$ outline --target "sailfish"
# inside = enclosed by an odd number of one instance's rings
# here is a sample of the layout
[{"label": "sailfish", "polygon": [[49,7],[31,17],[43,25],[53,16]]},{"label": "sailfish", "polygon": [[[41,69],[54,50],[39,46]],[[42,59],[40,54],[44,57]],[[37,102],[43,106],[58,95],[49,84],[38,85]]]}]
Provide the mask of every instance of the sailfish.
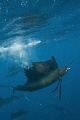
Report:
[{"label": "sailfish", "polygon": [[8,68],[8,75],[7,73],[6,78],[9,78],[14,76],[18,74],[23,71],[23,68],[17,65],[14,65]]},{"label": "sailfish", "polygon": [[19,112],[11,113],[10,117],[11,115],[11,120],[22,120],[24,116],[24,114],[27,112],[22,109],[21,110],[17,111]]},{"label": "sailfish", "polygon": [[17,100],[17,99],[21,99],[20,98],[25,96],[21,95],[17,95],[19,96],[14,96],[4,99],[1,97],[0,98],[0,107],[6,104]]},{"label": "sailfish", "polygon": [[24,95],[22,95],[12,96],[8,98],[2,99],[4,98],[0,97],[0,107],[11,102],[15,102],[16,100],[21,98],[24,97],[25,97],[26,100],[31,101],[27,98],[26,94]]},{"label": "sailfish", "polygon": [[61,88],[62,76],[63,76],[71,69],[70,66],[73,62],[75,62],[79,57],[80,59],[80,56],[73,61],[71,63],[64,67],[58,67],[58,65],[53,55],[51,58],[51,59],[44,62],[33,62],[31,67],[27,66],[24,70],[25,76],[27,77],[27,81],[26,83],[22,85],[19,85],[16,87],[11,86],[13,87],[13,94],[15,90],[22,91],[28,91],[32,92],[46,87],[58,81],[58,84],[54,91],[51,92],[53,92],[57,90],[59,88],[60,93],[59,96],[59,102],[61,98]]}]

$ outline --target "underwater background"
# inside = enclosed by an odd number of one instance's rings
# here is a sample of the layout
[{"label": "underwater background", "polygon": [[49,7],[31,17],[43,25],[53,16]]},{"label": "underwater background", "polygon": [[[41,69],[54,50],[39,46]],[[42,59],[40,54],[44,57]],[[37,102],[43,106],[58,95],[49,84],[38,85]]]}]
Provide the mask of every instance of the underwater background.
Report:
[{"label": "underwater background", "polygon": [[[34,62],[43,61],[49,60],[52,56],[54,56],[57,62],[59,67],[63,67],[67,65],[79,56],[80,56],[80,1],[78,0],[0,0],[0,84],[4,84],[7,85],[9,84],[9,89],[6,87],[1,87],[0,90],[0,97],[4,99],[11,97],[13,93],[13,89],[9,83],[10,83],[14,86],[21,85],[27,82],[27,78],[25,76],[24,71],[20,72],[19,74],[15,75],[12,77],[6,78],[6,76],[10,67],[16,64],[17,65],[22,67],[23,66],[31,66],[33,61]],[[27,92],[15,91],[14,96],[19,95],[24,95],[24,97],[21,98],[17,100],[4,105],[0,107],[0,120],[11,120],[10,116],[12,114],[10,113],[15,113],[21,109],[26,110],[26,115],[22,117],[24,118],[19,118],[18,120],[76,120],[80,120],[80,59],[78,59],[75,63],[71,65],[71,69],[64,77],[63,75],[61,86],[62,84],[62,97],[59,103],[59,89],[53,93],[50,92],[54,90],[58,83],[57,82],[43,89],[33,92]],[[30,101],[26,101],[25,97],[25,93],[27,97]],[[16,117],[14,120],[17,120]]]}]

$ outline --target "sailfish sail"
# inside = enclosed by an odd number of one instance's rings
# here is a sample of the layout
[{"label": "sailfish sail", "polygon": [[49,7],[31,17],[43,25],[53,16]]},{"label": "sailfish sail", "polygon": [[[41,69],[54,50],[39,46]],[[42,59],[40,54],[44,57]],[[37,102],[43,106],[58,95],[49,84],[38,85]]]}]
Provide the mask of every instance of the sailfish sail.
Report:
[{"label": "sailfish sail", "polygon": [[[53,58],[53,55],[51,59],[46,61],[47,62],[33,62],[32,65],[34,66],[30,67],[28,68],[30,69],[24,69],[25,76],[28,78],[28,82],[30,82],[38,80],[44,77],[50,73],[52,71],[53,71],[58,68],[57,62],[56,61],[54,57]],[[33,78],[34,78],[34,79],[33,80]]]}]

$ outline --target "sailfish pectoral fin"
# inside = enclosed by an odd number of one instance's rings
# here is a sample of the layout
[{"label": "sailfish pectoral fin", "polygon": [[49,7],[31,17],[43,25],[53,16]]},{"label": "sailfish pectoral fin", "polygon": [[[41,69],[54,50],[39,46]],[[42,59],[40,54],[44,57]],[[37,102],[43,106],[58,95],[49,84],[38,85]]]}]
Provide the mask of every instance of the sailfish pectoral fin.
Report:
[{"label": "sailfish pectoral fin", "polygon": [[62,78],[60,76],[59,81],[57,86],[51,93],[55,92],[58,88],[58,86],[60,91],[59,98],[59,102],[61,98],[61,84]]},{"label": "sailfish pectoral fin", "polygon": [[51,93],[55,92],[58,88],[59,86],[59,81],[57,86]]},{"label": "sailfish pectoral fin", "polygon": [[60,83],[59,88],[60,86],[59,90],[60,90],[59,98],[59,102],[61,98],[61,81],[58,83]]},{"label": "sailfish pectoral fin", "polygon": [[62,79],[63,78],[59,77],[59,90],[60,92],[59,97],[59,102],[61,98],[61,83]]}]

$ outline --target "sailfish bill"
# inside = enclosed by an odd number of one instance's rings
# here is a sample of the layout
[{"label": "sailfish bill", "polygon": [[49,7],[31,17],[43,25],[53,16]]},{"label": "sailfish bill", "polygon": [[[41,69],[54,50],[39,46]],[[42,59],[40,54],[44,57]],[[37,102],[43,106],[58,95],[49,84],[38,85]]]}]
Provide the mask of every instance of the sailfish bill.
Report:
[{"label": "sailfish bill", "polygon": [[11,86],[13,87],[13,94],[15,90],[22,91],[28,91],[32,92],[46,87],[58,81],[59,80],[58,84],[55,90],[51,92],[53,92],[56,91],[59,86],[60,95],[59,93],[59,101],[61,98],[61,86],[62,76],[64,76],[67,72],[68,71],[71,69],[68,67],[78,59],[80,58],[80,56],[77,58],[72,62],[66,66],[64,67],[58,67],[58,65],[53,55],[51,58],[51,59],[44,62],[33,62],[31,67],[26,67],[24,70],[25,76],[27,77],[27,81],[26,83],[22,85],[19,85],[16,87]]}]

